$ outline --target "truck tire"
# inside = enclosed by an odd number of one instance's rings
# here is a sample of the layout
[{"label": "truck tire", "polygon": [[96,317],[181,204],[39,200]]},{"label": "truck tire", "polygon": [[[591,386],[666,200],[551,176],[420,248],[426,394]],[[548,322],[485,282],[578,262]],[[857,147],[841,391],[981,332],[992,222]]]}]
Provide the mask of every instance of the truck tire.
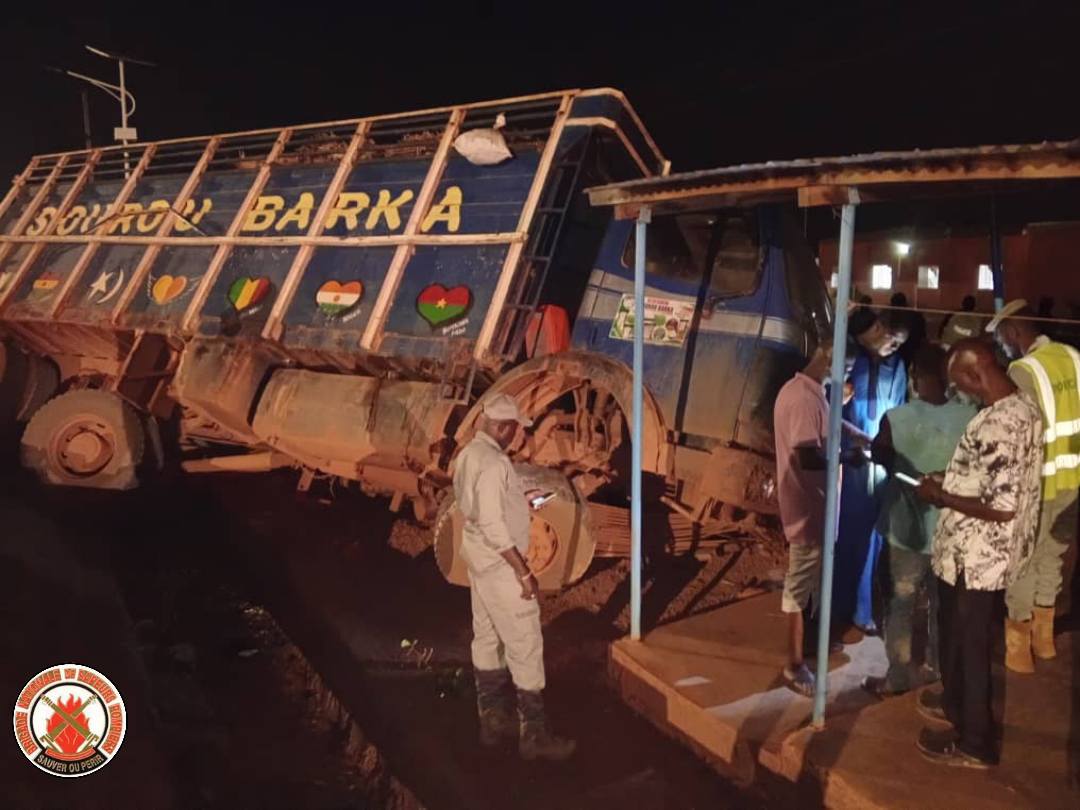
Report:
[{"label": "truck tire", "polygon": [[5,429],[18,422],[23,422],[57,392],[60,383],[59,370],[48,358],[22,351],[13,344],[0,342],[0,429]]},{"label": "truck tire", "polygon": [[32,416],[22,437],[21,458],[24,467],[34,470],[43,482],[52,485],[121,490],[132,489],[138,485],[137,470],[143,459],[145,447],[145,434],[139,416],[130,405],[114,393],[93,389],[80,389],[65,393],[47,402]]},{"label": "truck tire", "polygon": [[[556,591],[582,578],[593,558],[595,543],[587,504],[566,477],[556,470],[517,463],[515,467],[526,490],[537,489],[555,493],[555,497],[531,515],[530,544],[526,557],[542,591]],[[440,504],[433,534],[436,562],[443,576],[452,584],[469,586],[468,572],[460,551],[464,520],[452,494]]]}]

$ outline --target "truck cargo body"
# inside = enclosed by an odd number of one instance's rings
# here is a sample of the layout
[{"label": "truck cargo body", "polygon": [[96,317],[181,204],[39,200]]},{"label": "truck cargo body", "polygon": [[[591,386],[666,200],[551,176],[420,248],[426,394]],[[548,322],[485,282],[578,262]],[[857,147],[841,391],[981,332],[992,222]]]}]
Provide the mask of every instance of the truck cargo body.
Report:
[{"label": "truck cargo body", "polygon": [[[472,434],[484,397],[508,392],[538,423],[512,447],[517,462],[559,472],[576,501],[542,531],[553,571],[565,580],[592,554],[584,500],[624,506],[630,394],[630,226],[587,204],[586,187],[667,173],[667,163],[621,93],[593,89],[332,123],[35,157],[0,204],[0,323],[7,355],[34,359],[5,366],[30,370],[25,383],[1,379],[24,419],[23,461],[51,484],[125,488],[173,454],[172,435],[189,470],[262,470],[284,465],[359,482],[366,490],[411,500],[421,520],[444,514],[454,454]],[[773,511],[770,412],[777,388],[801,361],[829,313],[821,282],[801,236],[782,210],[761,207],[689,219],[657,218],[649,243],[644,460],[656,497],[699,524],[732,507],[755,513]],[[501,116],[510,159],[482,166],[454,148],[463,132],[491,130]],[[554,537],[574,535],[567,558]]]}]

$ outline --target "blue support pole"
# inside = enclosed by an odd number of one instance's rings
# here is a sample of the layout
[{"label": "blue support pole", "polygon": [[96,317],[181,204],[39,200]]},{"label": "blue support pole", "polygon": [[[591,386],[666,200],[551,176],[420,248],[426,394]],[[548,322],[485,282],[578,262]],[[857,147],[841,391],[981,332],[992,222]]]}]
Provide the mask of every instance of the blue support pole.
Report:
[{"label": "blue support pole", "polygon": [[646,247],[646,230],[651,218],[649,208],[641,208],[636,223],[635,246],[633,342],[632,418],[631,433],[632,442],[631,477],[632,486],[631,501],[631,638],[638,641],[641,637],[642,627],[642,487],[643,386],[644,314]]},{"label": "blue support pole", "polygon": [[822,562],[816,680],[812,723],[815,728],[823,728],[827,691],[835,539],[837,535],[839,512],[839,494],[838,490],[844,379],[848,316],[847,311],[851,289],[853,242],[856,204],[849,203],[842,207],[838,263],[838,277],[836,307],[834,323],[830,405],[827,441],[827,471],[825,525],[822,547]]},{"label": "blue support pole", "polygon": [[1001,240],[1001,236],[996,214],[996,199],[991,195],[990,254],[993,279],[994,305],[995,312],[1000,311],[1004,305],[1005,297]]}]

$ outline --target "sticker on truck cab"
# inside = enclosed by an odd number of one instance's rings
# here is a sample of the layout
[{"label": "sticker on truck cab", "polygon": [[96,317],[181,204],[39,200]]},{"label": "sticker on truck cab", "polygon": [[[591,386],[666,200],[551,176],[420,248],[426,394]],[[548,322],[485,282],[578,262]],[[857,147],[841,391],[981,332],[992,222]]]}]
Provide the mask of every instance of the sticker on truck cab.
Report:
[{"label": "sticker on truck cab", "polygon": [[[646,296],[644,303],[644,339],[647,344],[669,346],[681,346],[684,342],[694,314],[694,305],[680,300]],[[623,294],[612,323],[609,337],[622,340],[633,340],[634,322],[634,296],[627,294]]]}]

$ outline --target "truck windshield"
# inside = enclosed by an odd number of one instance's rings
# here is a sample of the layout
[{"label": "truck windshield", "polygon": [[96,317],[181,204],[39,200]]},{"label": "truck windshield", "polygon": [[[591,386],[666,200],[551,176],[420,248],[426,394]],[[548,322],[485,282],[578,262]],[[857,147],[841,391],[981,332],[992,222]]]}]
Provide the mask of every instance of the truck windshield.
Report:
[{"label": "truck windshield", "polygon": [[[731,211],[703,214],[698,213],[656,217],[649,226],[646,250],[646,272],[677,281],[701,283],[710,252],[713,257],[709,274],[709,287],[712,297],[732,297],[750,294],[756,289],[761,267],[761,259],[756,218],[753,211]],[[635,237],[632,230],[623,253],[622,262],[627,269],[634,266]]]}]

